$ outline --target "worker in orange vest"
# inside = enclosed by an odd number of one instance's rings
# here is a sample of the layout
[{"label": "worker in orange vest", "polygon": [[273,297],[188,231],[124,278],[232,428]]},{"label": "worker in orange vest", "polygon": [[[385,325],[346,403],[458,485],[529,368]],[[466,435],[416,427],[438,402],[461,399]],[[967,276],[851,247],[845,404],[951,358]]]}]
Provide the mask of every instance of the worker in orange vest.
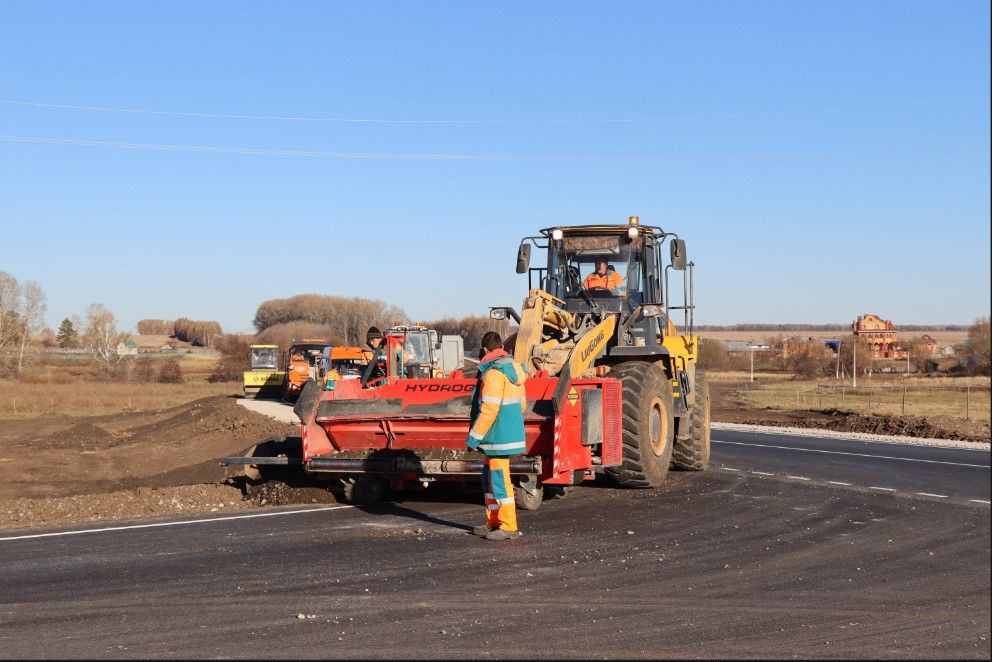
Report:
[{"label": "worker in orange vest", "polygon": [[583,282],[583,287],[588,290],[591,289],[603,289],[614,290],[623,282],[623,277],[614,270],[609,270],[607,261],[603,259],[596,260],[596,270],[587,276]]}]

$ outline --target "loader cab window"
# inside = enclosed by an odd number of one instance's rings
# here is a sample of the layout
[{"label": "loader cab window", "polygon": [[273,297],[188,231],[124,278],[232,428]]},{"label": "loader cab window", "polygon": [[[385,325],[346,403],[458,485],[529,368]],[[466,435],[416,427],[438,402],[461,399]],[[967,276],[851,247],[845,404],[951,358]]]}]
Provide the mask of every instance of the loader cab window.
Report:
[{"label": "loader cab window", "polygon": [[[566,300],[582,297],[581,290],[594,299],[635,299],[639,303],[643,297],[641,293],[642,274],[641,270],[643,238],[630,239],[625,236],[601,236],[568,236],[563,239],[553,261],[557,263],[560,283],[552,283],[556,290],[553,294]],[[602,278],[590,278],[597,270],[597,264],[606,261],[606,283],[615,284],[613,288],[586,289],[584,285],[604,282]]]}]

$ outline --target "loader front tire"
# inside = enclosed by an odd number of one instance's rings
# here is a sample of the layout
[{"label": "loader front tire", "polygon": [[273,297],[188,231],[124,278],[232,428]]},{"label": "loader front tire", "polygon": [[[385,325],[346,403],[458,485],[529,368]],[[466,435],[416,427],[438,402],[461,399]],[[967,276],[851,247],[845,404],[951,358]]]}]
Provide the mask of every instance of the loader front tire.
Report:
[{"label": "loader front tire", "polygon": [[622,462],[621,466],[607,467],[604,472],[622,487],[641,488],[657,487],[665,480],[671,463],[674,439],[673,397],[671,383],[660,366],[642,361],[632,361],[615,366],[610,376],[621,380],[623,385],[622,406]]},{"label": "loader front tire", "polygon": [[707,469],[710,459],[710,394],[704,371],[697,369],[695,373],[695,396],[691,411],[688,417],[688,427],[680,433],[674,444],[672,464],[674,468],[681,470],[700,471]]}]

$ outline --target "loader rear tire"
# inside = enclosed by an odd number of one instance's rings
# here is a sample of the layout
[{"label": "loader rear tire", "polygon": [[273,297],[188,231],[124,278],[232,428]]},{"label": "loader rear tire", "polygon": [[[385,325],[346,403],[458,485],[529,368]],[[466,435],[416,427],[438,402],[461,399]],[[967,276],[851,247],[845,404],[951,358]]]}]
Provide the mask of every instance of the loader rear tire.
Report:
[{"label": "loader rear tire", "polygon": [[707,469],[710,459],[710,394],[704,371],[697,369],[695,373],[695,400],[689,415],[687,429],[680,433],[674,444],[672,464],[674,468],[681,470],[700,471]]},{"label": "loader rear tire", "polygon": [[622,404],[622,462],[621,466],[607,467],[605,473],[622,487],[639,488],[657,487],[665,480],[671,463],[674,439],[674,405],[671,384],[660,365],[640,361],[632,361],[615,366],[610,376],[621,380],[623,385]]}]

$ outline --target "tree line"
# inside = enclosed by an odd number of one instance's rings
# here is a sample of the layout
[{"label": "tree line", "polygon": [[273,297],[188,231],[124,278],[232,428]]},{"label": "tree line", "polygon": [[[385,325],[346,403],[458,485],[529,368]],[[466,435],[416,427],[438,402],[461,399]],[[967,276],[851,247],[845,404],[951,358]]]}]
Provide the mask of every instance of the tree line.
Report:
[{"label": "tree line", "polygon": [[328,340],[336,344],[363,345],[369,327],[376,326],[381,329],[394,323],[403,323],[407,321],[407,315],[401,308],[377,299],[310,294],[301,294],[286,298],[272,299],[262,302],[257,309],[253,324],[260,334],[278,325],[299,322],[305,322],[320,325]]},{"label": "tree line", "polygon": [[487,316],[467,316],[459,318],[451,317],[444,318],[424,323],[426,327],[437,330],[439,335],[461,335],[467,355],[481,347],[482,336],[489,331],[497,331],[505,340],[512,331],[509,322],[505,320],[494,320]]},{"label": "tree line", "polygon": [[215,321],[194,320],[184,317],[172,321],[161,319],[145,319],[137,321],[136,328],[140,335],[166,335],[195,346],[209,347],[215,339],[223,333],[221,325]]},{"label": "tree line", "polygon": [[[800,332],[804,331],[825,332],[845,332],[851,330],[851,323],[841,324],[834,323],[820,324],[784,323],[780,324],[760,323],[717,325],[710,324],[696,325],[694,330],[714,332],[723,331],[746,332]],[[900,331],[926,332],[941,331],[964,331],[970,328],[969,325],[951,324],[922,325],[917,324],[899,324],[895,327]]]}]

